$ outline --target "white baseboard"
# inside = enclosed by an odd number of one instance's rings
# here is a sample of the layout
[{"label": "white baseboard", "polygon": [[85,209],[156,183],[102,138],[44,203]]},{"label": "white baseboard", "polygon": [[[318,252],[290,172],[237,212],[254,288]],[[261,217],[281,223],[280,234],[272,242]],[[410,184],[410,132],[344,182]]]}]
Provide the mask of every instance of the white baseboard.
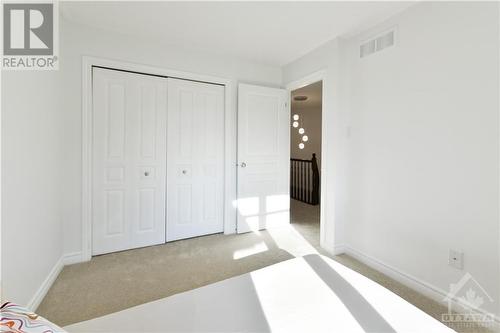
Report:
[{"label": "white baseboard", "polygon": [[346,249],[346,246],[343,244],[338,244],[340,245],[335,245],[333,251],[333,255],[339,255],[345,253]]},{"label": "white baseboard", "polygon": [[64,266],[73,264],[80,263],[86,261],[83,257],[83,253],[80,251],[81,252],[76,252],[65,254],[63,257],[63,262]]},{"label": "white baseboard", "polygon": [[64,267],[63,260],[62,256],[56,263],[51,270],[48,275],[27,305],[27,308],[35,312],[38,307],[54,282],[63,268]]},{"label": "white baseboard", "polygon": [[[441,304],[446,306],[448,305],[444,300],[448,293],[441,289],[411,275],[403,272],[398,269],[348,246],[343,246],[344,252],[370,267],[390,277],[400,283],[424,295]],[[463,309],[458,300],[453,300],[452,307],[453,311],[462,312],[459,310]],[[497,330],[500,325],[500,318],[497,313],[495,316],[495,327]],[[481,311],[482,314],[488,314],[487,312]]]},{"label": "white baseboard", "polygon": [[27,305],[30,310],[35,311],[38,307],[49,290],[64,267],[64,266],[85,261],[82,257],[82,252],[74,252],[62,256],[56,263],[51,270],[48,275]]}]

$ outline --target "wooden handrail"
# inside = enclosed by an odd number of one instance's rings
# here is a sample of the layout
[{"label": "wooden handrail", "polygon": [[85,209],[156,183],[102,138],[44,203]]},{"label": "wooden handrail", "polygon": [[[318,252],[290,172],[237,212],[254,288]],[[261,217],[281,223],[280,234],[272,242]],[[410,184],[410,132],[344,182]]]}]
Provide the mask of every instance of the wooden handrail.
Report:
[{"label": "wooden handrail", "polygon": [[315,152],[310,160],[291,158],[290,167],[291,167],[290,174],[290,194],[292,198],[314,205],[319,204],[320,198],[319,194],[320,178],[319,170]]},{"label": "wooden handrail", "polygon": [[312,155],[312,160],[313,180],[312,199],[313,205],[316,205],[320,203],[319,198],[320,176],[315,152]]}]

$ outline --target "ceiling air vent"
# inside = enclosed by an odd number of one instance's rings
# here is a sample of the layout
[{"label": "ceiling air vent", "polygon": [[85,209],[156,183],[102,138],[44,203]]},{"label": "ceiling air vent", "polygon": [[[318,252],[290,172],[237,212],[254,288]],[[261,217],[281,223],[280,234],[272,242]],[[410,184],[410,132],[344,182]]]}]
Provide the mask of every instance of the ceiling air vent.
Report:
[{"label": "ceiling air vent", "polygon": [[392,46],[395,44],[395,29],[393,29],[387,32],[365,42],[360,45],[360,58],[363,58],[367,56]]}]

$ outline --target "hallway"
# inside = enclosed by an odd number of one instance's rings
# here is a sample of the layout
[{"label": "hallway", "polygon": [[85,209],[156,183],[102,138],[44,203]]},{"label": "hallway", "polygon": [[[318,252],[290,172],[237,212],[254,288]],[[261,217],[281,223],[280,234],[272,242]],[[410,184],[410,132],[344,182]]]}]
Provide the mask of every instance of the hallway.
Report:
[{"label": "hallway", "polygon": [[311,205],[297,200],[291,199],[290,206],[290,217],[292,226],[306,239],[308,243],[315,247],[318,251],[320,248],[320,205]]}]

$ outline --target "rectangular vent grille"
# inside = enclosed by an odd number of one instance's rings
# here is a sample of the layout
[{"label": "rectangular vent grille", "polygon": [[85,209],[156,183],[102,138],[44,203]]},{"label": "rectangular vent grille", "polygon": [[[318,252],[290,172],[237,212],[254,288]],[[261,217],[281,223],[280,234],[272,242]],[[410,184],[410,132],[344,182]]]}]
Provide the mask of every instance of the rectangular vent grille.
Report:
[{"label": "rectangular vent grille", "polygon": [[380,51],[386,48],[393,46],[395,43],[395,29],[388,32],[378,36],[378,37],[372,39],[365,42],[360,45],[360,58],[363,58],[372,54]]}]

